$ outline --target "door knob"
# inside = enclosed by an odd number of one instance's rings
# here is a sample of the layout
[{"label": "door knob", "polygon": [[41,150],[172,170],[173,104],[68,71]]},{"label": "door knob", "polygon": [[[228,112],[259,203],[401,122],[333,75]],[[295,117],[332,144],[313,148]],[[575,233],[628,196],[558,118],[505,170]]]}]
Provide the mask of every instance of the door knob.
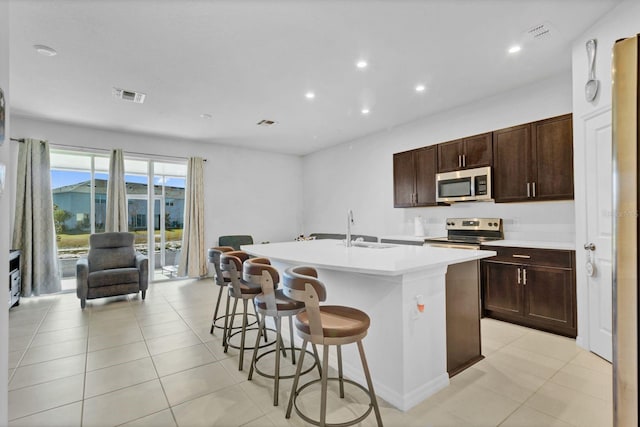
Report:
[{"label": "door knob", "polygon": [[591,243],[587,243],[585,244],[584,245],[584,249],[587,250],[591,251],[595,251],[596,247],[595,244]]}]

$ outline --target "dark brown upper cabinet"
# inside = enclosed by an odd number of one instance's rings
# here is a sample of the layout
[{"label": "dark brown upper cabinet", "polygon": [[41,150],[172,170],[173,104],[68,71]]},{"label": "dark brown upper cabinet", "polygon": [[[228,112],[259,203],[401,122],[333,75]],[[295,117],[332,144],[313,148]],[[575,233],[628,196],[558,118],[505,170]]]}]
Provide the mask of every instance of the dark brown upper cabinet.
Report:
[{"label": "dark brown upper cabinet", "polygon": [[492,132],[464,138],[459,140],[438,144],[438,173],[489,166],[492,166]]},{"label": "dark brown upper cabinet", "polygon": [[574,199],[572,114],[568,114],[548,119],[495,131],[493,136],[494,198],[496,202],[511,202]]},{"label": "dark brown upper cabinet", "polygon": [[405,152],[394,154],[393,161],[394,185],[394,207],[403,207],[436,206],[436,192],[435,181],[437,152],[435,146],[431,146]]}]

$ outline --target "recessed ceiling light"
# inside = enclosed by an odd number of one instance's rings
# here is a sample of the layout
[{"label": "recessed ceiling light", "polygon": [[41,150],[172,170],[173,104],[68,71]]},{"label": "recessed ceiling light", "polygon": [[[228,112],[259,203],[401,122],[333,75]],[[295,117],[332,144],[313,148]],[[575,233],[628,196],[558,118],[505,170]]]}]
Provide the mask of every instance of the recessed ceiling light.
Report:
[{"label": "recessed ceiling light", "polygon": [[362,114],[364,115],[368,115],[370,112],[371,111],[367,108],[363,108],[361,111]]},{"label": "recessed ceiling light", "polygon": [[421,92],[425,91],[426,88],[425,85],[421,84],[417,84],[419,85],[416,85],[415,89],[417,92]]},{"label": "recessed ceiling light", "polygon": [[33,45],[34,49],[40,54],[44,56],[49,56],[49,57],[57,55],[57,51],[52,48],[44,45]]},{"label": "recessed ceiling light", "polygon": [[212,115],[208,113],[207,113],[200,114],[200,117],[204,119],[211,119],[212,117]]},{"label": "recessed ceiling light", "polygon": [[521,50],[521,46],[519,45],[515,45],[511,47],[508,50],[509,53],[512,54],[519,52]]},{"label": "recessed ceiling light", "polygon": [[366,68],[368,65],[367,61],[363,60],[359,60],[356,64],[357,68],[362,69]]},{"label": "recessed ceiling light", "polygon": [[315,93],[310,91],[306,93],[305,96],[308,99],[314,99],[315,97]]}]

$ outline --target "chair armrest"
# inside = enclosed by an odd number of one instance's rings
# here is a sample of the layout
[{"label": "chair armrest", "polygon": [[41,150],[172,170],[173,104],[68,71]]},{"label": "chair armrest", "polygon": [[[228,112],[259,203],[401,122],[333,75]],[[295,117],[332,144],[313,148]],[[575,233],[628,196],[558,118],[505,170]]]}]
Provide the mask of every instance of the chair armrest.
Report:
[{"label": "chair armrest", "polygon": [[76,284],[77,282],[76,290],[78,298],[86,298],[88,289],[88,285],[89,263],[87,257],[83,257],[78,260],[76,264]]},{"label": "chair armrest", "polygon": [[139,275],[139,280],[140,290],[146,290],[148,287],[148,257],[136,251],[136,267],[139,271],[140,277]]}]

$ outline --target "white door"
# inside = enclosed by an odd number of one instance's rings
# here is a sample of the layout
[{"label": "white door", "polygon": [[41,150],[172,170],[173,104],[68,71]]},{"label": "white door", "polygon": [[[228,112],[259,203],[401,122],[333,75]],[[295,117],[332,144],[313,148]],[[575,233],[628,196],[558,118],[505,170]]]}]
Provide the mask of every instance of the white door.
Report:
[{"label": "white door", "polygon": [[585,145],[586,163],[585,176],[587,219],[587,232],[588,240],[585,244],[593,244],[592,249],[576,248],[588,251],[586,255],[596,268],[593,276],[588,276],[586,266],[577,265],[577,274],[587,275],[587,282],[589,306],[589,342],[590,350],[609,361],[612,361],[612,226],[613,222],[612,211],[612,141],[611,110],[607,109],[585,119]]}]

